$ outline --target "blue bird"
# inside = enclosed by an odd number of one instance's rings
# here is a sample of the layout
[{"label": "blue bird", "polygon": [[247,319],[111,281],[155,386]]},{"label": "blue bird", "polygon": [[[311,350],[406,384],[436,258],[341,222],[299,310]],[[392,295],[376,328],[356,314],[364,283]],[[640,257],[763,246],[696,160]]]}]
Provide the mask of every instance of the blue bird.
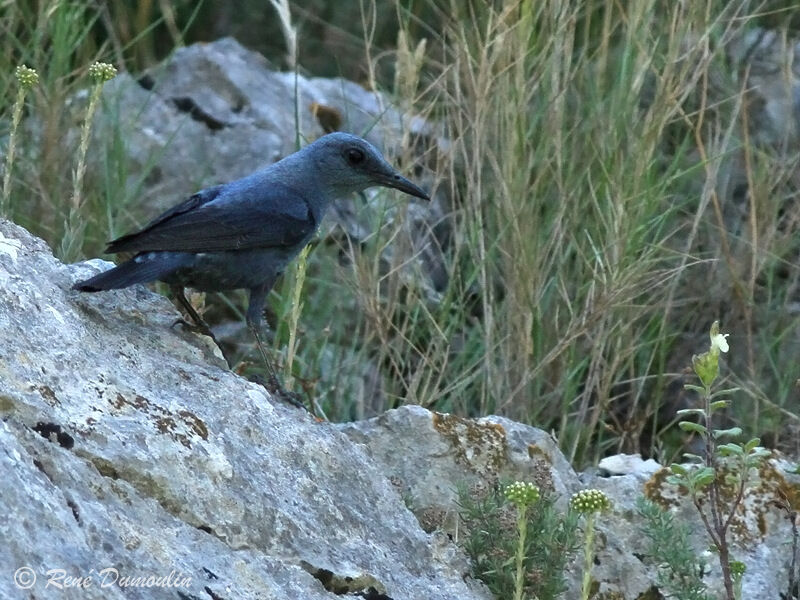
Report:
[{"label": "blue bird", "polygon": [[73,289],[88,293],[116,289],[159,280],[172,286],[178,299],[201,331],[210,335],[210,331],[185,297],[183,288],[214,292],[249,289],[249,303],[245,318],[270,371],[274,373],[260,339],[261,320],[267,294],[287,265],[307,244],[317,230],[330,204],[336,199],[373,186],[391,187],[425,200],[430,198],[421,188],[399,174],[372,144],[354,135],[337,132],[322,137],[295,153],[257,172],[232,182],[203,189],[156,218],[139,231],[110,241],[106,253],[136,252],[130,260],[74,285]]}]

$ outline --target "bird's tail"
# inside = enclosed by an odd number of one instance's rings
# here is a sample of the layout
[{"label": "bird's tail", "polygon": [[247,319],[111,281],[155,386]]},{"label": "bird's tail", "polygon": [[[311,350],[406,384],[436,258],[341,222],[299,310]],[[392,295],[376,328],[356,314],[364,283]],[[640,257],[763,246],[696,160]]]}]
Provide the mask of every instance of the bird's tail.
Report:
[{"label": "bird's tail", "polygon": [[176,253],[143,253],[111,269],[98,274],[91,278],[73,285],[73,289],[84,292],[96,292],[106,290],[125,288],[138,283],[147,283],[160,279],[186,264],[188,255]]}]

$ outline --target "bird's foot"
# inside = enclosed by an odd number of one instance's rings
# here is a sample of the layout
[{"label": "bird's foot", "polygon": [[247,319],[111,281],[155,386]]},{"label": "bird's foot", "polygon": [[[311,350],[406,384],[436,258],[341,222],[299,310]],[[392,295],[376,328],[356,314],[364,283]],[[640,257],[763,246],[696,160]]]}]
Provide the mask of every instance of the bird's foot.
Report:
[{"label": "bird's foot", "polygon": [[180,326],[184,329],[193,333],[204,335],[215,339],[213,332],[210,329],[205,323],[201,324],[190,323],[190,322],[182,318],[178,318],[171,324],[170,328],[173,329],[178,326]]},{"label": "bird's foot", "polygon": [[249,376],[249,380],[262,386],[271,394],[293,406],[298,408],[302,408],[308,410],[300,395],[298,393],[287,390],[283,387],[277,377],[273,375],[266,378],[257,374]]}]

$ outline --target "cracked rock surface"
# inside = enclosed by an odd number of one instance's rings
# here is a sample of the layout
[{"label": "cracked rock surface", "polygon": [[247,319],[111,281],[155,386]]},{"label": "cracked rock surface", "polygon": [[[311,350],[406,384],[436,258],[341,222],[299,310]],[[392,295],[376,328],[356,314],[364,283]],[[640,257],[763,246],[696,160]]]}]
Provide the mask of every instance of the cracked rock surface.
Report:
[{"label": "cracked rock surface", "polygon": [[[425,533],[404,504],[400,494],[362,449],[334,426],[272,400],[265,390],[227,371],[205,339],[169,326],[179,316],[167,300],[141,287],[87,296],[70,290],[71,283],[100,269],[100,260],[68,266],[54,259],[45,243],[8,221],[0,221],[0,458],[3,478],[0,488],[0,598],[47,598],[57,584],[75,583],[66,576],[88,578],[90,587],[61,589],[61,598],[313,599],[360,593],[394,599],[488,599],[483,588],[465,577],[463,560],[452,546]],[[12,580],[15,570],[28,565],[38,579],[30,590],[21,590]],[[123,577],[161,577],[160,587],[123,586]]]}]

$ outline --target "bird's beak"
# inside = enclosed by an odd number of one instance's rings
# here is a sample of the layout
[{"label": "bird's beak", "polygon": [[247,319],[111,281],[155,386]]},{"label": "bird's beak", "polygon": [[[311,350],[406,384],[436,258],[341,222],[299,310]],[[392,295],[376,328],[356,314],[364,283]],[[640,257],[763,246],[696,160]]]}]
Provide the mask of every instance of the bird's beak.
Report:
[{"label": "bird's beak", "polygon": [[381,184],[385,186],[397,189],[403,192],[424,200],[431,200],[428,194],[418,186],[395,172],[393,172],[381,178]]}]

